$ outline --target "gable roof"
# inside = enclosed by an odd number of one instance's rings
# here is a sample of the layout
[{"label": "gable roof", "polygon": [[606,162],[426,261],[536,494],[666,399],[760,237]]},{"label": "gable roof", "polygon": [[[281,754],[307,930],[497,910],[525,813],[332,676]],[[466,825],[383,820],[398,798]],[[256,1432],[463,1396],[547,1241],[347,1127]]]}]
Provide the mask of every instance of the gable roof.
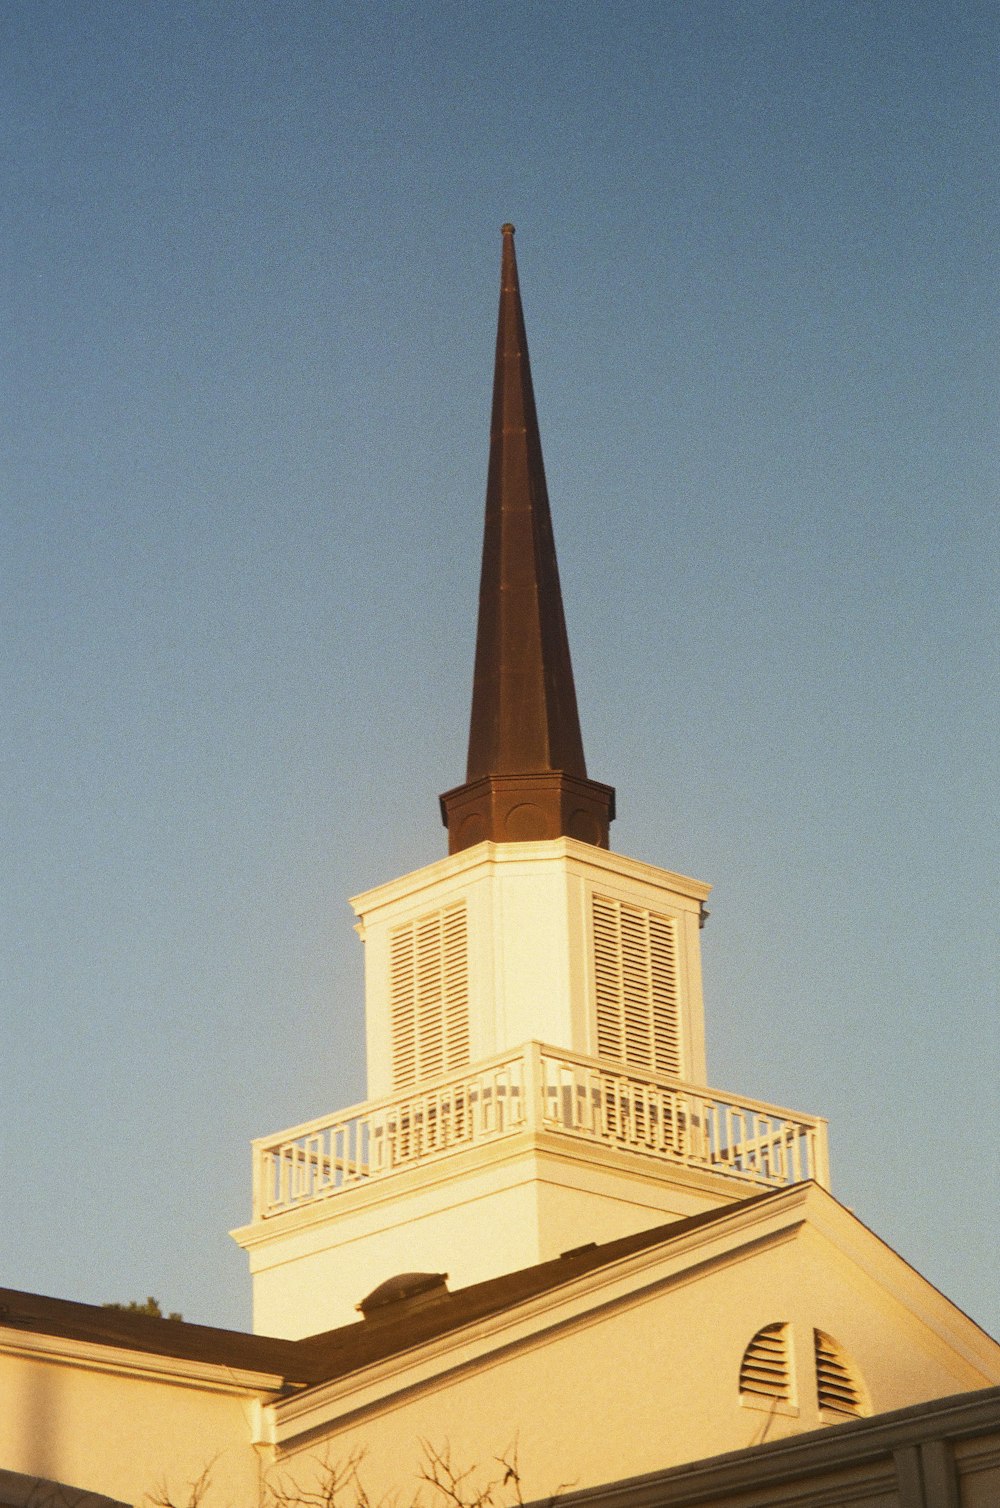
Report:
[{"label": "gable roof", "polygon": [[383,1361],[484,1318],[500,1314],[634,1254],[664,1245],[781,1197],[787,1191],[779,1189],[607,1242],[579,1247],[555,1259],[451,1292],[442,1286],[417,1306],[404,1302],[378,1310],[379,1318],[365,1319],[303,1339],[291,1340],[153,1317],[0,1287],[0,1344],[20,1332],[269,1375],[280,1378],[286,1391],[344,1377],[377,1361]]},{"label": "gable roof", "polygon": [[683,1251],[690,1237],[721,1236],[773,1218],[785,1207],[788,1219],[798,1222],[804,1215],[804,1200],[811,1207],[810,1223],[817,1218],[883,1261],[890,1260],[912,1290],[962,1324],[975,1349],[985,1346],[992,1356],[998,1345],[820,1186],[810,1183],[770,1191],[603,1243],[577,1247],[560,1257],[451,1292],[435,1275],[412,1274],[391,1284],[401,1295],[399,1302],[379,1303],[366,1317],[329,1331],[294,1340],[180,1322],[0,1288],[0,1347],[16,1347],[18,1333],[53,1338],[118,1352],[160,1357],[200,1368],[215,1368],[244,1374],[243,1386],[287,1395],[322,1384],[335,1383],[369,1367],[388,1362],[484,1321],[500,1319],[568,1287],[642,1253],[669,1258],[675,1245]]},{"label": "gable roof", "polygon": [[0,1344],[16,1342],[18,1335],[48,1336],[91,1345],[286,1377],[295,1377],[298,1342],[166,1319],[0,1287]]},{"label": "gable roof", "polygon": [[298,1342],[314,1368],[311,1381],[327,1381],[342,1377],[481,1320],[504,1313],[639,1252],[665,1246],[693,1232],[716,1225],[756,1206],[766,1204],[787,1191],[779,1190],[657,1225],[647,1230],[600,1244],[594,1243],[572,1249],[560,1257],[456,1290],[440,1290],[429,1303],[411,1309],[403,1304],[394,1318],[391,1313],[375,1322],[353,1323]]}]

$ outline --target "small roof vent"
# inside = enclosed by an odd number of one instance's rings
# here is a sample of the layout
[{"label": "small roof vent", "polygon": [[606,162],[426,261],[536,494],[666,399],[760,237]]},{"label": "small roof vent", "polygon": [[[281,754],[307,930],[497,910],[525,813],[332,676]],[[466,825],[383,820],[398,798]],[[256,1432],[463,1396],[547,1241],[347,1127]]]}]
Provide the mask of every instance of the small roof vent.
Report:
[{"label": "small roof vent", "polygon": [[379,1285],[356,1305],[366,1321],[385,1318],[395,1318],[404,1313],[408,1314],[422,1308],[447,1294],[447,1273],[408,1272],[392,1276]]}]

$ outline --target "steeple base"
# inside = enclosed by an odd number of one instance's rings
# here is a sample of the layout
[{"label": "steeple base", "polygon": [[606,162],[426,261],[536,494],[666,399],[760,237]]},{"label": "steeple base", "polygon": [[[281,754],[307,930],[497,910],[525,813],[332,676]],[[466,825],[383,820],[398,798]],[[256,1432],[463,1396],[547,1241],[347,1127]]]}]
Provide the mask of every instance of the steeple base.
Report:
[{"label": "steeple base", "polygon": [[550,771],[507,775],[493,774],[448,791],[440,797],[442,819],[449,836],[449,854],[455,854],[486,840],[499,843],[542,841],[564,836],[605,849],[609,848],[609,826],[615,815],[615,789],[587,779]]},{"label": "steeple base", "polygon": [[658,1166],[627,1151],[596,1145],[567,1146],[565,1139],[533,1128],[506,1140],[473,1146],[451,1158],[399,1171],[378,1182],[343,1191],[334,1198],[284,1212],[231,1233],[248,1254],[253,1281],[253,1325],[255,1332],[295,1339],[356,1320],[356,1306],[376,1285],[403,1272],[445,1272],[452,1290],[552,1259],[582,1244],[605,1241],[745,1198],[761,1189],[743,1179],[703,1169]]}]

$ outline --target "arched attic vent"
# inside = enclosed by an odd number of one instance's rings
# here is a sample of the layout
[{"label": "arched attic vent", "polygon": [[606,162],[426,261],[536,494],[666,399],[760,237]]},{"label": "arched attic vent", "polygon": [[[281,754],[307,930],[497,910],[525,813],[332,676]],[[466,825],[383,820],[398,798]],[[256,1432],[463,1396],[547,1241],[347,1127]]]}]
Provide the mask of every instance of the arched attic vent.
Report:
[{"label": "arched attic vent", "polygon": [[867,1412],[864,1389],[856,1370],[839,1343],[823,1332],[814,1329],[814,1348],[818,1405],[820,1410],[852,1417],[861,1416]]},{"label": "arched attic vent", "polygon": [[[741,1402],[750,1407],[775,1407],[782,1412],[798,1413],[793,1362],[792,1327],[786,1321],[764,1326],[752,1337],[742,1357],[739,1380]],[[812,1350],[818,1410],[822,1416],[862,1417],[870,1412],[864,1385],[856,1368],[839,1342],[815,1328],[812,1332]],[[806,1362],[806,1356],[799,1350],[800,1362]]]},{"label": "arched attic vent", "polygon": [[789,1326],[785,1323],[775,1323],[764,1327],[755,1334],[746,1348],[741,1362],[739,1384],[741,1395],[761,1400],[773,1400],[784,1403],[792,1402],[792,1382],[789,1337]]}]

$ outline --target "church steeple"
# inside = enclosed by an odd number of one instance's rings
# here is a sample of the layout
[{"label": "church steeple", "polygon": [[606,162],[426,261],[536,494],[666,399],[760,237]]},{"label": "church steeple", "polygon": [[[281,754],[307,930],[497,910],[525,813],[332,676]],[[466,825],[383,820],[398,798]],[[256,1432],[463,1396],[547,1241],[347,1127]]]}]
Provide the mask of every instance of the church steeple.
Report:
[{"label": "church steeple", "polygon": [[449,832],[449,853],[455,853],[486,839],[496,842],[526,841],[568,836],[606,848],[614,807],[614,790],[587,778],[530,369],[514,246],[514,226],[502,227],[503,246],[477,642],[466,784],[441,796],[442,817]]}]

